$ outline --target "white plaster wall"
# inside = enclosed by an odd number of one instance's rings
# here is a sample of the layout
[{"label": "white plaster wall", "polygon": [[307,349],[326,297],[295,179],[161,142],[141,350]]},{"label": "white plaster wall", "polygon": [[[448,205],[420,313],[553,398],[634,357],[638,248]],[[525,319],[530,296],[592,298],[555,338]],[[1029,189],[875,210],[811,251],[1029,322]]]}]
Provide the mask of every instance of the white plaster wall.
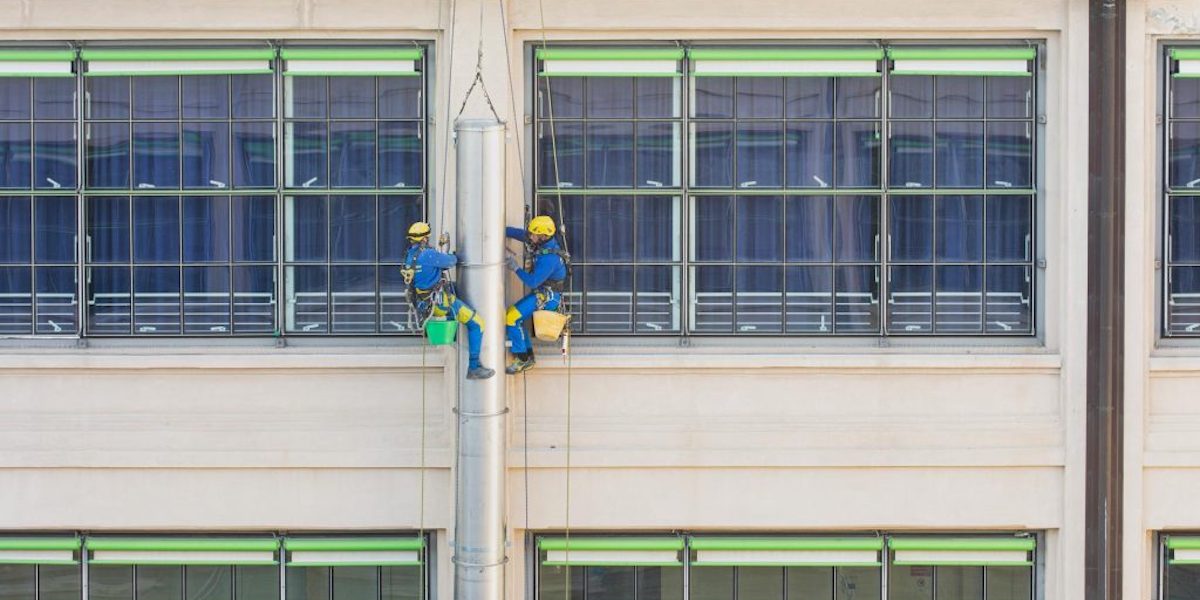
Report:
[{"label": "white plaster wall", "polygon": [[1127,42],[1128,115],[1127,176],[1126,383],[1126,528],[1126,594],[1149,598],[1158,584],[1155,533],[1164,530],[1200,530],[1200,513],[1191,500],[1200,482],[1200,407],[1196,390],[1200,389],[1200,346],[1186,341],[1163,340],[1160,335],[1161,309],[1160,277],[1162,208],[1160,147],[1162,132],[1158,119],[1163,113],[1160,75],[1162,46],[1171,42],[1200,42],[1200,4],[1175,0],[1141,0],[1130,5],[1130,26]]}]

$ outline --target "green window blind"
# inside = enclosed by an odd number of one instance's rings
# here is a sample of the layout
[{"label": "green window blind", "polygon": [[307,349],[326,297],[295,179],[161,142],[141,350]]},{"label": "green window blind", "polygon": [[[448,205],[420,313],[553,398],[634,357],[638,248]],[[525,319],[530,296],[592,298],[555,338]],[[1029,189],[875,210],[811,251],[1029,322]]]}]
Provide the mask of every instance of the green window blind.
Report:
[{"label": "green window blind", "polygon": [[381,537],[295,538],[286,538],[283,544],[287,554],[287,566],[413,566],[422,564],[422,551],[425,543],[421,537]]},{"label": "green window blind", "polygon": [[1172,71],[1174,77],[1181,78],[1195,78],[1200,77],[1200,48],[1172,48],[1169,52],[1170,57],[1175,63],[1175,67]]},{"label": "green window blind", "polygon": [[420,74],[419,67],[423,53],[421,47],[406,47],[402,48],[283,48],[279,53],[284,62],[284,76],[328,76],[345,75],[368,76],[415,76]]},{"label": "green window blind", "polygon": [[565,537],[544,537],[538,539],[538,548],[546,554],[541,564],[549,566],[682,566],[681,552],[684,546],[683,538],[672,537],[605,537],[571,536],[569,540]]},{"label": "green window blind", "polygon": [[535,55],[541,62],[540,76],[579,76],[668,77],[680,75],[680,62],[684,55],[683,48],[658,48],[644,49],[622,48],[538,48]]},{"label": "green window blind", "polygon": [[1033,537],[979,537],[963,538],[941,537],[894,537],[889,539],[889,547],[894,553],[894,565],[964,565],[987,566],[1032,566],[1032,553],[1036,545]]},{"label": "green window blind", "polygon": [[0,564],[37,564],[68,565],[77,563],[77,552],[81,546],[81,540],[76,537],[0,537]]},{"label": "green window blind", "polygon": [[74,76],[72,67],[76,54],[75,50],[67,49],[2,49],[0,53],[0,77],[69,77]]},{"label": "green window blind", "polygon": [[89,562],[93,564],[203,565],[266,565],[277,564],[276,553],[280,542],[275,538],[198,538],[176,537],[162,538],[140,537],[88,537],[85,546],[90,555]]},{"label": "green window blind", "polygon": [[797,77],[860,76],[879,77],[879,62],[885,54],[881,48],[743,48],[733,49],[711,48],[696,48],[689,50],[693,76],[734,76]]},{"label": "green window blind", "polygon": [[85,76],[183,75],[226,74],[249,74],[270,73],[275,50],[270,48],[208,48],[204,49],[166,48],[109,49],[105,48],[85,49],[80,54],[86,64]]},{"label": "green window blind", "polygon": [[697,554],[692,566],[877,566],[881,565],[880,552],[883,547],[883,539],[875,537],[820,538],[816,537],[714,537],[696,536],[691,539],[690,547]]},{"label": "green window blind", "polygon": [[955,75],[978,76],[1028,76],[1032,75],[1031,62],[1036,56],[1036,50],[1031,47],[978,47],[940,48],[894,47],[888,49],[888,57],[892,60],[892,75]]},{"label": "green window blind", "polygon": [[1168,563],[1181,565],[1200,564],[1200,536],[1178,536],[1172,535],[1167,538],[1166,542],[1166,546],[1168,550]]}]

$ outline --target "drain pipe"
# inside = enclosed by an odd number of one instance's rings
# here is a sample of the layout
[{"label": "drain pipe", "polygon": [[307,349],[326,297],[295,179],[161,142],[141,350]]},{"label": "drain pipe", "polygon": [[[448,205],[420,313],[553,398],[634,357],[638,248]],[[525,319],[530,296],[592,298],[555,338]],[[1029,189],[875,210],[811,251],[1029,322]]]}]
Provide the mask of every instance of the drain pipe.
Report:
[{"label": "drain pipe", "polygon": [[[503,164],[504,124],[494,119],[461,119],[454,124],[457,137],[457,251],[465,263],[460,267],[459,292],[477,310],[485,325],[481,362],[497,372],[492,378],[480,380],[459,379],[457,496],[454,544],[455,600],[502,600],[504,596],[506,481],[506,410],[504,363],[503,286],[504,219]],[[465,373],[465,344],[460,344],[459,373]]]}]

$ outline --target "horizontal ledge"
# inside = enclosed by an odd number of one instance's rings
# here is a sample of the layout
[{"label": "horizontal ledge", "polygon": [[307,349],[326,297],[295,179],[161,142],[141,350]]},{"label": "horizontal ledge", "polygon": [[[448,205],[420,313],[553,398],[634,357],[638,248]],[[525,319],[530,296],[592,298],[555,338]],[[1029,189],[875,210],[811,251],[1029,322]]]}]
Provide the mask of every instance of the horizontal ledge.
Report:
[{"label": "horizontal ledge", "polygon": [[[1015,451],[1001,449],[978,451],[963,451],[959,445],[934,449],[911,450],[877,449],[872,450],[842,449],[773,449],[768,454],[759,449],[720,449],[689,451],[661,448],[625,453],[606,450],[572,452],[572,469],[652,469],[656,468],[765,469],[828,470],[869,468],[888,469],[928,468],[933,469],[1020,469],[1024,470],[1061,469],[1065,464],[1065,453],[1062,449],[1028,450]],[[509,472],[520,472],[528,460],[528,469],[562,470],[565,466],[565,451],[561,448],[549,449],[544,446],[530,447],[527,455],[524,447],[516,441],[509,451]]]},{"label": "horizontal ledge", "polygon": [[[257,351],[240,353],[223,351],[205,351],[169,353],[170,349],[164,347],[115,351],[93,349],[43,352],[25,349],[21,353],[0,354],[0,371],[11,370],[78,369],[89,370],[191,370],[332,369],[410,369],[418,371],[422,368],[421,346],[414,345],[399,349],[393,348],[377,351],[290,352],[286,350],[261,349]],[[439,370],[455,359],[444,350],[429,347],[424,358],[424,368]]]},{"label": "horizontal ledge", "polygon": [[[938,354],[894,352],[886,354],[864,353],[819,354],[805,353],[766,353],[744,348],[729,348],[725,354],[691,353],[685,351],[656,353],[637,352],[602,354],[576,350],[571,361],[571,369],[621,370],[772,369],[874,371],[915,370],[938,371],[1032,371],[1050,373],[1058,371],[1062,365],[1061,357],[1056,354],[993,353],[983,354]],[[537,371],[566,371],[566,360],[544,359],[538,363]]]}]

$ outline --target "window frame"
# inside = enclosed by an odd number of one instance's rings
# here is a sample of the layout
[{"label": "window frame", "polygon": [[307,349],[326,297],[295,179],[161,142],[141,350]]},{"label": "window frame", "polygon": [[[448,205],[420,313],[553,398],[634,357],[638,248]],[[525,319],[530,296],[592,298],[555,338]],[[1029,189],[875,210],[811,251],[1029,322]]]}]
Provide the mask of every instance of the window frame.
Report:
[{"label": "window frame", "polygon": [[[127,188],[90,188],[88,180],[86,128],[95,123],[114,122],[110,119],[97,120],[85,113],[85,91],[88,86],[84,69],[86,62],[78,46],[72,46],[75,114],[72,121],[77,133],[75,160],[76,177],[75,186],[72,190],[8,190],[8,195],[31,196],[72,194],[77,203],[75,228],[77,239],[76,258],[72,263],[76,273],[74,314],[78,325],[73,333],[51,334],[37,333],[36,329],[29,335],[0,335],[0,338],[45,339],[53,337],[70,339],[99,338],[143,339],[150,338],[180,338],[229,339],[272,338],[386,337],[409,338],[420,334],[418,328],[390,331],[379,325],[388,301],[381,297],[380,270],[394,266],[395,261],[384,260],[377,254],[374,261],[361,263],[376,268],[374,320],[377,325],[371,330],[302,332],[287,330],[286,263],[284,255],[285,222],[283,212],[285,198],[296,194],[321,193],[328,195],[357,195],[378,196],[398,194],[418,197],[422,217],[429,214],[433,167],[432,163],[431,116],[433,109],[433,98],[429,92],[433,78],[430,72],[432,41],[418,39],[408,43],[338,39],[317,43],[306,41],[271,43],[270,75],[272,117],[240,119],[234,116],[232,103],[227,107],[228,115],[224,118],[189,119],[182,111],[183,93],[175,100],[181,111],[171,121],[178,128],[190,122],[220,122],[226,124],[225,138],[232,139],[236,122],[269,123],[273,133],[272,151],[274,155],[273,177],[275,183],[270,187],[234,187],[231,179],[226,187],[185,187],[184,166],[186,161],[182,129],[176,129],[179,133],[177,186],[168,188],[138,189],[132,177]],[[130,282],[129,332],[98,331],[93,324],[89,309],[93,268],[107,266],[91,260],[86,249],[89,226],[87,206],[91,197],[126,197],[132,206],[134,200],[142,196],[205,197],[223,197],[232,205],[236,197],[271,197],[275,213],[274,236],[270,243],[275,255],[269,264],[274,273],[272,306],[270,310],[273,326],[270,331],[238,332],[231,321],[226,332],[207,332],[189,331],[183,320],[169,333],[139,333],[132,321],[133,270],[138,264],[131,255],[127,263]],[[417,106],[419,113],[416,117],[398,120],[417,123],[421,154],[420,185],[401,188],[333,188],[314,190],[287,187],[284,180],[285,162],[290,160],[285,153],[285,125],[293,119],[285,117],[285,87],[282,80],[284,68],[280,50],[286,48],[377,48],[381,46],[405,50],[417,47],[421,56],[413,61],[419,80]],[[223,48],[244,48],[255,41],[231,41],[205,45],[204,50],[219,50]],[[185,42],[155,44],[151,49],[173,52],[196,46]],[[117,121],[125,124],[128,133],[132,131],[132,123],[137,122],[131,104],[128,116]],[[124,48],[118,43],[98,43],[84,47],[97,49]],[[226,160],[232,178],[236,159],[232,145]],[[183,311],[183,270],[180,269],[179,301],[181,316]],[[129,173],[134,169],[134,157],[131,136],[129,140]],[[175,73],[177,90],[185,89],[187,83]],[[234,291],[232,285],[228,291],[232,307]],[[234,266],[233,256],[227,264],[231,273]],[[384,122],[377,112],[372,122]],[[376,162],[381,149],[376,138]],[[234,94],[233,86],[229,83],[227,93]],[[178,267],[185,264],[181,254]],[[133,87],[131,78],[125,85]],[[208,263],[197,263],[193,266],[202,266]],[[226,73],[227,81],[233,82]]]},{"label": "window frame", "polygon": [[[1173,50],[1200,50],[1200,46],[1184,40],[1159,42],[1159,110],[1162,117],[1158,127],[1157,183],[1159,200],[1156,204],[1158,212],[1157,226],[1155,287],[1158,298],[1156,305],[1156,327],[1159,340],[1168,344],[1191,345],[1200,335],[1200,319],[1193,323],[1194,331],[1172,331],[1172,295],[1173,272],[1177,263],[1174,259],[1171,251],[1172,241],[1171,233],[1175,199],[1195,198],[1200,204],[1200,188],[1176,187],[1172,185],[1172,162],[1171,157],[1172,129],[1176,119],[1173,108],[1175,86]],[[1200,261],[1179,261],[1181,268],[1189,268],[1200,273]],[[1200,126],[1200,115],[1185,118],[1182,122]]]},{"label": "window frame", "polygon": [[[879,586],[879,597],[869,596],[869,600],[888,600],[889,582],[896,555],[890,542],[897,537],[910,538],[917,536],[931,540],[961,538],[995,538],[1004,540],[1026,538],[1033,540],[1033,547],[1027,551],[1028,562],[1022,565],[999,565],[1008,567],[1021,566],[1029,569],[1029,600],[1035,600],[1041,597],[1044,586],[1045,558],[1044,546],[1045,538],[1042,532],[1029,530],[952,532],[941,531],[933,532],[854,531],[832,532],[756,532],[745,534],[724,531],[708,533],[701,531],[682,530],[667,532],[620,532],[604,531],[570,532],[568,540],[579,540],[594,536],[616,540],[636,540],[650,538],[680,538],[683,543],[680,553],[682,572],[682,587],[679,600],[691,600],[691,574],[693,570],[707,568],[697,561],[697,552],[692,543],[694,538],[749,537],[756,541],[777,538],[878,538],[881,544],[877,554],[879,562],[872,566],[811,565],[820,568],[832,568],[831,575],[836,575],[837,568],[877,569]],[[542,538],[562,538],[563,531],[548,530],[527,533],[525,538],[526,574],[526,597],[530,600],[543,600],[540,595],[544,550],[539,546]],[[732,582],[732,596],[727,600],[738,600],[737,570],[755,565],[733,565]],[[980,563],[981,573],[981,597],[986,600],[986,573],[989,566]],[[778,600],[787,600],[786,578],[788,568],[807,568],[803,565],[784,566],[781,575],[784,579],[783,594]],[[929,565],[931,583],[936,586],[936,565]],[[585,561],[582,565],[563,566],[568,569],[587,568],[590,563]],[[835,587],[829,600],[839,598]],[[576,600],[574,592],[570,591],[566,596]],[[934,586],[929,594],[936,599]],[[579,588],[586,593],[586,584]],[[765,564],[761,566],[780,566],[772,564]],[[588,600],[586,595],[580,600]]]},{"label": "window frame", "polygon": [[[916,48],[932,45],[1034,48],[1029,77],[1031,94],[1028,118],[1016,120],[1027,123],[1031,132],[1029,188],[988,188],[986,180],[979,188],[940,188],[934,179],[929,187],[909,191],[889,184],[889,139],[893,123],[900,121],[890,116],[891,57],[879,59],[880,103],[877,121],[882,139],[879,146],[879,185],[874,188],[841,188],[834,184],[827,188],[790,188],[783,172],[780,187],[754,189],[697,187],[693,185],[692,128],[703,121],[692,116],[695,77],[690,55],[680,58],[682,141],[680,187],[672,189],[682,198],[681,221],[675,224],[683,245],[677,266],[679,331],[647,332],[638,330],[636,316],[631,312],[630,328],[624,333],[589,332],[576,322],[576,333],[596,338],[617,337],[789,337],[813,340],[820,338],[961,339],[990,344],[1005,344],[1004,340],[1043,340],[1046,301],[1044,288],[1046,237],[1044,226],[1046,194],[1044,183],[1046,130],[1044,117],[1045,61],[1045,40],[932,40],[900,40],[892,47],[887,39],[869,42],[890,47]],[[877,326],[870,331],[849,333],[788,331],[787,293],[783,293],[779,332],[697,331],[693,271],[699,264],[692,257],[696,235],[690,222],[695,197],[714,195],[742,196],[751,194],[777,195],[785,198],[813,195],[850,195],[878,197],[878,233],[881,239],[874,264],[878,280],[875,297]],[[890,220],[887,209],[892,197],[906,194],[979,196],[981,207],[981,227],[986,227],[986,214],[990,198],[1006,195],[1029,197],[1029,259],[1022,262],[1028,282],[1027,314],[1028,328],[1010,332],[988,329],[987,281],[981,277],[980,325],[978,331],[936,331],[937,308],[931,301],[930,332],[904,332],[889,328],[888,277],[893,264],[886,243]],[[531,68],[527,69],[530,146],[525,157],[531,164],[527,206],[538,207],[572,195],[585,196],[595,192],[588,189],[539,186],[541,153],[537,131],[546,120],[541,117],[541,60],[537,54],[543,43],[529,43],[526,49]],[[551,48],[668,48],[673,46],[638,43],[626,44],[566,41],[547,46]],[[777,44],[755,42],[696,41],[682,43],[685,48],[783,48]],[[601,190],[610,196],[635,196],[646,192],[636,187]],[[980,157],[987,172],[986,133],[989,120],[986,114],[977,120],[984,129],[985,146]],[[785,259],[760,265],[789,269],[798,265]],[[787,46],[788,49],[820,47],[821,39]],[[989,269],[986,244],[977,267],[981,273]],[[838,312],[835,293],[829,309],[831,318]],[[987,75],[979,75],[985,96],[987,92]],[[719,122],[741,122],[736,114]],[[573,306],[569,309],[578,318],[583,309]],[[778,122],[792,123],[785,111]],[[835,115],[825,120],[831,123],[841,120]],[[573,121],[588,122],[586,114]],[[636,260],[623,263],[636,268]],[[751,118],[744,121],[754,123],[762,120]],[[635,282],[632,294],[638,294]],[[837,165],[833,165],[836,180]]]}]

